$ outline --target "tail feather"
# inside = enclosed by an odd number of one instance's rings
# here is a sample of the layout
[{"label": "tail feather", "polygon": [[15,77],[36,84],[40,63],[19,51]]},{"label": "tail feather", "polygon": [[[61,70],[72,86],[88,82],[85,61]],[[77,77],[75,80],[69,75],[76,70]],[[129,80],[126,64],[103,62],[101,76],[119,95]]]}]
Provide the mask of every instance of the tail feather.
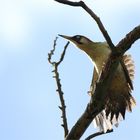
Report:
[{"label": "tail feather", "polygon": [[115,125],[117,128],[119,124],[119,122],[123,120],[123,117],[120,112],[117,119],[115,115],[114,114],[112,121],[111,118],[111,112],[108,116],[107,118],[106,113],[106,111],[104,110],[102,111],[97,115],[93,121],[94,125],[95,128],[99,128],[99,131],[102,132],[106,133],[108,130],[112,130],[113,129],[113,125]]},{"label": "tail feather", "polygon": [[112,123],[111,122],[106,116],[105,110],[102,111],[102,112],[97,115],[93,121],[95,128],[97,128],[98,127],[100,132],[102,132],[106,133],[108,131],[106,130],[111,130],[112,128]]}]

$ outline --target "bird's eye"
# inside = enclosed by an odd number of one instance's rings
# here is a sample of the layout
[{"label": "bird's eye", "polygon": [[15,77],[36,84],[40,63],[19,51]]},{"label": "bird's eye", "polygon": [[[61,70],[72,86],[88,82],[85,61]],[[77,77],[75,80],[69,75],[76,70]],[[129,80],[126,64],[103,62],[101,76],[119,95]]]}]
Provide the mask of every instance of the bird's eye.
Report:
[{"label": "bird's eye", "polygon": [[81,37],[79,35],[75,37],[77,38],[76,39],[80,40]]},{"label": "bird's eye", "polygon": [[82,36],[78,35],[77,35],[73,37],[73,40],[77,42],[78,44],[82,44],[81,40],[82,38]]}]

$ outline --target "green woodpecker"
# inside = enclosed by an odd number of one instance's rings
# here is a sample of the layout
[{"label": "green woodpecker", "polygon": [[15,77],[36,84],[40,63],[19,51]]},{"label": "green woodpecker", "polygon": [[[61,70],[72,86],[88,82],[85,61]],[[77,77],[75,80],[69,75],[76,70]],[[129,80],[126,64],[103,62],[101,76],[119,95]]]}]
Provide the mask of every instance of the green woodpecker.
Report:
[{"label": "green woodpecker", "polygon": [[[126,110],[130,111],[131,113],[133,107],[136,103],[134,99],[131,94],[131,90],[133,89],[132,81],[134,77],[134,63],[130,55],[123,55],[122,59],[124,66],[120,63],[117,68],[112,79],[110,86],[107,92],[107,97],[103,100],[105,100],[105,109],[100,112],[93,121],[95,126],[99,127],[100,131],[104,131],[104,134],[107,130],[111,130],[113,125],[118,126],[119,121],[124,119]],[[79,35],[73,36],[73,37],[62,35],[58,35],[72,42],[80,49],[86,53],[91,59],[94,65],[94,72],[92,86],[94,87],[95,84],[99,77],[99,76],[102,71],[103,67],[107,60],[111,52],[109,45],[105,42],[94,42],[89,39],[86,37]]]}]

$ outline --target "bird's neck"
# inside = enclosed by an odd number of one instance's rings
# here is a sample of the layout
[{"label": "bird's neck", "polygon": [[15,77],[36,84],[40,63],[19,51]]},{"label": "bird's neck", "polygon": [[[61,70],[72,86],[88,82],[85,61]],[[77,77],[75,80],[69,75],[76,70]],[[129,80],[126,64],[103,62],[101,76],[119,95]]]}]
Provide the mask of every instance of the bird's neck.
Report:
[{"label": "bird's neck", "polygon": [[98,73],[99,75],[101,71],[102,71],[103,67],[107,60],[111,52],[111,51],[106,43],[96,42],[98,43],[92,43],[92,45],[90,45],[84,50],[92,60],[92,62],[93,62]]}]

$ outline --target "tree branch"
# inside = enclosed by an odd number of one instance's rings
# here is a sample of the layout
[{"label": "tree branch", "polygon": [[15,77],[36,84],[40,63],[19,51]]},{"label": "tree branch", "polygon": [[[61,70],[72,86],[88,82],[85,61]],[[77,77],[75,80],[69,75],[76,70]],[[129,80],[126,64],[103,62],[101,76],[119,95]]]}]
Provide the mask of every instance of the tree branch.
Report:
[{"label": "tree branch", "polygon": [[51,60],[53,55],[54,55],[55,50],[56,48],[56,44],[58,37],[56,37],[54,41],[53,47],[52,51],[51,49],[49,54],[48,52],[48,59],[49,63],[53,65],[54,63],[56,63]]},{"label": "tree branch", "polygon": [[58,93],[61,104],[61,106],[59,106],[59,108],[62,112],[62,116],[61,117],[63,121],[62,125],[61,125],[64,129],[64,137],[66,137],[68,133],[68,127],[66,113],[66,107],[63,95],[65,93],[63,93],[61,84],[58,70],[58,66],[60,65],[64,58],[66,51],[67,48],[69,44],[69,42],[66,44],[62,53],[59,61],[58,62],[54,62],[51,60],[53,55],[54,55],[56,45],[57,37],[54,41],[53,49],[49,52],[51,53],[48,53],[48,60],[50,64],[54,66],[54,70],[52,72],[56,75],[52,77],[55,78],[57,85],[57,90],[56,90]]},{"label": "tree branch", "polygon": [[132,45],[136,40],[140,39],[140,25],[136,27],[132,30],[132,31],[127,34],[125,38],[124,38],[118,43],[116,47],[117,47],[118,50],[116,50],[120,53],[124,54]]},{"label": "tree branch", "polygon": [[103,35],[110,47],[112,50],[114,48],[114,44],[113,44],[111,39],[105,28],[100,19],[86,4],[82,1],[77,2],[73,2],[66,0],[54,0],[60,3],[65,4],[72,6],[81,7],[95,20],[99,28]]},{"label": "tree branch", "polygon": [[92,134],[85,139],[86,140],[90,140],[95,137],[105,134],[113,132],[113,128],[112,130],[108,130],[106,133],[102,132],[99,132]]}]

